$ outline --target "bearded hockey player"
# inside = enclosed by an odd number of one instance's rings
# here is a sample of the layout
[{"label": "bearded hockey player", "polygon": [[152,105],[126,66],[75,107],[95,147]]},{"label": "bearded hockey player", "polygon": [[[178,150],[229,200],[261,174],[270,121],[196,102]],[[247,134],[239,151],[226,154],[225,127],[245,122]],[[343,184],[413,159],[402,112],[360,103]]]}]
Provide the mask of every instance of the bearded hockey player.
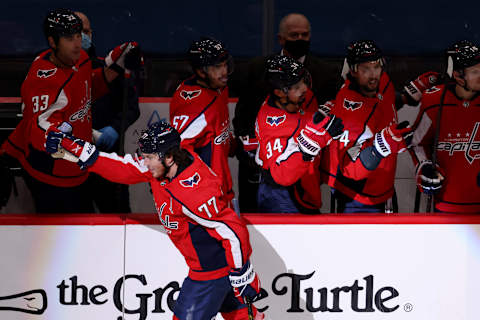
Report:
[{"label": "bearded hockey player", "polygon": [[318,105],[308,85],[310,80],[308,73],[302,64],[289,57],[277,55],[268,59],[266,65],[267,80],[270,86],[270,93],[258,113],[256,121],[256,133],[259,143],[256,158],[257,162],[262,169],[261,178],[258,193],[258,203],[260,212],[279,213],[318,213],[321,206],[320,175],[318,168],[320,150],[329,144],[332,138],[341,134],[343,126],[341,120],[336,117],[327,117],[318,111]]},{"label": "bearded hockey player", "polygon": [[395,91],[392,83],[384,70],[385,62],[381,51],[373,41],[354,41],[347,48],[347,54],[342,75],[345,79],[345,83],[337,94],[331,113],[343,119],[345,129],[341,137],[333,142],[327,149],[326,156],[322,158],[322,167],[325,174],[324,180],[331,186],[338,203],[338,212],[384,212],[386,201],[394,195],[394,180],[398,153],[404,151],[407,146],[404,138],[411,130],[398,125],[395,105],[396,99]]},{"label": "bearded hockey player", "polygon": [[451,80],[445,84],[436,86],[426,91],[421,100],[421,108],[414,126],[413,142],[414,146],[413,159],[416,164],[416,175],[418,188],[425,194],[434,195],[434,211],[444,212],[467,213],[480,212],[480,69],[480,51],[479,46],[471,42],[464,40],[455,43],[446,50],[447,62],[447,73]]},{"label": "bearded hockey player", "polygon": [[233,198],[232,180],[228,162],[228,158],[231,146],[232,137],[228,109],[228,91],[227,82],[229,74],[233,71],[233,62],[232,58],[221,42],[213,39],[203,39],[192,43],[188,53],[194,75],[183,82],[177,89],[170,104],[170,121],[180,134],[182,139],[182,147],[195,151],[207,165],[209,165],[222,181],[222,189],[229,203]]},{"label": "bearded hockey player", "polygon": [[[25,179],[34,199],[37,212],[43,213],[72,212],[93,212],[94,210],[88,191],[84,183],[87,178],[87,173],[68,161],[54,159],[44,151],[47,132],[60,130],[60,124],[65,123],[61,130],[71,132],[83,140],[90,141],[92,136],[91,113],[91,100],[108,92],[106,83],[117,77],[125,68],[124,62],[127,54],[137,43],[126,43],[112,50],[106,60],[107,64],[105,68],[92,71],[91,62],[86,52],[81,47],[82,20],[69,9],[56,9],[49,12],[44,21],[43,30],[50,49],[43,52],[35,58],[21,87],[23,118],[2,147],[10,155],[18,159],[26,172]],[[58,201],[54,203],[50,199],[54,193]],[[84,201],[78,201],[79,197]]]},{"label": "bearded hockey player", "polygon": [[[249,319],[245,298],[254,302],[260,291],[260,282],[249,260],[252,251],[246,226],[233,210],[228,207],[226,198],[221,189],[222,182],[196,154],[180,147],[180,134],[166,122],[159,122],[153,124],[141,134],[138,144],[142,154],[141,158],[130,156],[120,157],[113,153],[98,152],[92,144],[57,131],[49,133],[47,141],[47,151],[51,153],[66,150],[66,159],[76,162],[79,167],[98,174],[113,182],[127,184],[146,182],[150,184],[159,218],[173,243],[184,257],[190,270],[188,276],[184,281],[174,309],[174,319],[185,320],[196,320],[213,319],[219,311],[225,320]],[[263,315],[252,306],[255,319],[263,319]]]}]

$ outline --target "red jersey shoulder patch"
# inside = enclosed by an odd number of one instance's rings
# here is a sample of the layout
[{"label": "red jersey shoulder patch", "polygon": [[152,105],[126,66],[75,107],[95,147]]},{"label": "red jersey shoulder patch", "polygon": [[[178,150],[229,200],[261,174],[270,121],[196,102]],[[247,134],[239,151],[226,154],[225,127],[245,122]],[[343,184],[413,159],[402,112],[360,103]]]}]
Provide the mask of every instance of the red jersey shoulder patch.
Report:
[{"label": "red jersey shoulder patch", "polygon": [[180,95],[184,100],[191,100],[199,96],[200,96],[202,90],[200,88],[199,90],[195,90],[189,91],[185,90],[181,90]]},{"label": "red jersey shoulder patch", "polygon": [[186,179],[182,180],[179,181],[182,186],[184,187],[188,187],[192,188],[196,185],[198,185],[198,184],[201,179],[200,174],[199,176],[198,172],[194,172],[196,173],[192,176]]},{"label": "red jersey shoulder patch", "polygon": [[271,126],[278,126],[285,121],[286,117],[286,115],[281,115],[283,116],[267,116],[266,119],[266,123]]},{"label": "red jersey shoulder patch", "polygon": [[57,69],[58,68],[52,68],[54,69],[43,70],[39,69],[38,71],[37,69],[37,77],[42,78],[47,78],[54,75],[56,73]]},{"label": "red jersey shoulder patch", "polygon": [[345,98],[343,103],[343,107],[348,110],[355,111],[355,110],[360,108],[363,104],[363,102],[358,102],[349,100]]}]

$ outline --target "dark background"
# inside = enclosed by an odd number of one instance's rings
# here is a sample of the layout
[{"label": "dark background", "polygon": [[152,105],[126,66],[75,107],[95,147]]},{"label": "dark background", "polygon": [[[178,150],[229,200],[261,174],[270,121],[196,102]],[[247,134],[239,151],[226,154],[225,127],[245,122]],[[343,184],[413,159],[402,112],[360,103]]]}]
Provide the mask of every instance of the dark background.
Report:
[{"label": "dark background", "polygon": [[[241,77],[250,58],[279,50],[276,35],[280,18],[291,12],[304,13],[311,20],[312,30],[311,50],[332,63],[341,64],[347,43],[357,39],[374,39],[389,58],[388,70],[397,86],[410,77],[432,68],[442,71],[443,65],[442,51],[453,42],[465,38],[478,43],[480,35],[480,1],[440,1],[430,2],[410,0],[385,2],[344,0],[328,1],[297,0],[293,1],[252,0],[232,1],[207,0],[201,1],[106,1],[90,0],[76,1],[2,0],[0,7],[0,96],[20,96],[20,86],[35,55],[47,47],[41,26],[46,13],[50,8],[63,7],[84,12],[90,19],[94,33],[94,41],[99,55],[104,56],[112,48],[125,41],[136,40],[141,44],[146,56],[146,80],[142,96],[170,96],[180,80],[188,75],[189,68],[184,55],[191,41],[202,36],[212,36],[224,42],[235,59],[236,67],[233,77]],[[231,95],[235,97],[237,90],[233,85]]]}]

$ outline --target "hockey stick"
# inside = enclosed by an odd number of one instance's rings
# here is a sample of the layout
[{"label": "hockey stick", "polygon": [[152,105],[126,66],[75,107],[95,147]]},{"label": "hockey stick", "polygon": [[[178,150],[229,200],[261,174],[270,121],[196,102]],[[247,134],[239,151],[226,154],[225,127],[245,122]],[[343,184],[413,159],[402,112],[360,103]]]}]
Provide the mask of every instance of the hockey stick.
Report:
[{"label": "hockey stick", "polygon": [[122,110],[121,129],[119,143],[119,153],[122,157],[125,153],[124,145],[125,143],[125,132],[127,125],[126,112],[127,114],[128,108],[128,97],[129,85],[129,81],[131,81],[131,74],[130,70],[126,69],[125,69],[123,82],[122,85],[123,89]]},{"label": "hockey stick", "polygon": [[248,316],[248,320],[254,320],[253,310],[252,305],[252,303],[249,297],[247,296],[246,295],[245,300],[247,306]]},{"label": "hockey stick", "polygon": [[[432,160],[432,166],[435,170],[436,167],[437,159],[437,147],[439,138],[440,130],[440,122],[441,120],[444,101],[445,95],[447,90],[448,82],[446,82],[440,99],[440,103],[439,108],[436,119],[436,123],[434,140],[433,144],[432,157],[431,162]],[[433,193],[428,195],[426,211],[427,213],[432,212],[432,209],[434,209],[434,197]]]}]

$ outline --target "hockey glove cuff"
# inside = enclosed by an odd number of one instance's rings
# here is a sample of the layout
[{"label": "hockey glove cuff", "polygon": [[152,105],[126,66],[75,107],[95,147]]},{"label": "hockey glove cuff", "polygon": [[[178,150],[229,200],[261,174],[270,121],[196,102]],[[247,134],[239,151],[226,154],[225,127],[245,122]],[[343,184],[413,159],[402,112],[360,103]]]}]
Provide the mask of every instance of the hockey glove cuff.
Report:
[{"label": "hockey glove cuff", "polygon": [[259,296],[261,289],[261,285],[258,276],[254,270],[252,265],[249,260],[243,267],[239,269],[235,269],[230,272],[229,276],[230,282],[233,288],[234,293],[237,298],[242,303],[246,303],[245,297],[249,297],[248,298],[250,302],[255,302]]},{"label": "hockey glove cuff", "polygon": [[374,146],[377,152],[384,158],[393,153],[400,153],[406,150],[410,146],[412,138],[412,133],[411,128],[408,127],[408,123],[409,122],[405,121],[397,125],[396,122],[385,128],[380,132],[376,133],[374,137]]}]

